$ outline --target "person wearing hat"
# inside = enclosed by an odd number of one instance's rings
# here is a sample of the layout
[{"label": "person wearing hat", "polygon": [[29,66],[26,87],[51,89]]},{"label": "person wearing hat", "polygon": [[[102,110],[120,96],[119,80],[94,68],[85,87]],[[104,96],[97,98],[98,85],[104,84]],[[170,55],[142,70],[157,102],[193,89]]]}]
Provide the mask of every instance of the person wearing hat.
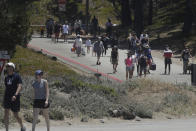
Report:
[{"label": "person wearing hat", "polygon": [[181,56],[181,60],[183,60],[183,74],[187,74],[187,69],[189,62],[189,58],[191,58],[192,57],[189,49],[187,48],[189,47],[185,47],[185,50],[182,51]]},{"label": "person wearing hat", "polygon": [[15,67],[14,63],[10,62],[6,64],[6,70],[7,76],[5,78],[5,87],[6,87],[4,95],[3,104],[4,110],[5,108],[4,115],[4,122],[6,130],[7,131],[8,131],[9,127],[9,115],[10,109],[13,112],[14,116],[19,124],[21,128],[21,131],[25,131],[26,129],[23,124],[22,120],[19,116],[20,106],[20,92],[22,89],[22,80],[19,74],[17,73],[15,73]]},{"label": "person wearing hat", "polygon": [[170,74],[172,61],[171,59],[173,55],[172,50],[170,50],[168,45],[165,46],[164,55],[163,55],[165,59],[164,63],[165,61],[165,74],[167,74],[167,67],[169,67],[168,72],[168,74]]},{"label": "person wearing hat", "polygon": [[35,131],[35,128],[37,121],[39,113],[41,110],[43,113],[43,115],[45,118],[46,123],[47,127],[47,131],[50,131],[50,127],[49,114],[48,107],[49,109],[49,89],[47,80],[46,80],[42,78],[43,76],[43,71],[41,70],[37,70],[35,73],[35,78],[36,78],[33,84],[32,85],[34,90],[34,94],[33,111],[33,116],[32,131]]}]

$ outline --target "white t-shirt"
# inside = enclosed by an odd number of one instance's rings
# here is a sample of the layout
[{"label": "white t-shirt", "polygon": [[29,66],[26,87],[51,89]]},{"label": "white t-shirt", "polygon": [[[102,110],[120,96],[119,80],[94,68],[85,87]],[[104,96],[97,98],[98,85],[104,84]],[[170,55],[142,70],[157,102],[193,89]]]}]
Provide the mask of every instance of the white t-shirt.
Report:
[{"label": "white t-shirt", "polygon": [[91,46],[91,40],[86,40],[86,44],[85,42],[86,46]]},{"label": "white t-shirt", "polygon": [[78,47],[82,47],[82,39],[81,38],[77,38],[75,41],[76,46],[75,44],[75,46]]},{"label": "white t-shirt", "polygon": [[136,55],[132,55],[131,59],[132,57],[132,65],[135,66],[136,64]]},{"label": "white t-shirt", "polygon": [[63,25],[63,32],[64,34],[68,34],[69,26],[67,25]]}]

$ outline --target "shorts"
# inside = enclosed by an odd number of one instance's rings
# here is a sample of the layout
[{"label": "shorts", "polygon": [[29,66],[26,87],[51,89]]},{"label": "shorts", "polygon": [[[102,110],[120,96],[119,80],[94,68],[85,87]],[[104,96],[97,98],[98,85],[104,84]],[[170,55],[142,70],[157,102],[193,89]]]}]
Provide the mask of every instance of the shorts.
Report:
[{"label": "shorts", "polygon": [[165,64],[172,64],[172,62],[171,58],[165,58]]},{"label": "shorts", "polygon": [[145,66],[140,66],[140,72],[144,72],[142,71],[146,72],[147,71],[147,67]]},{"label": "shorts", "polygon": [[50,105],[49,102],[47,106],[45,106],[45,101],[47,100],[43,99],[34,99],[33,105],[33,109],[34,108],[46,109],[49,108]]},{"label": "shorts", "polygon": [[20,98],[19,94],[16,98],[16,100],[14,101],[10,100],[13,98],[11,97],[4,97],[3,105],[4,109],[11,109],[11,111],[15,112],[19,112],[20,110]]},{"label": "shorts", "polygon": [[97,51],[96,54],[97,52],[97,57],[100,57],[101,55],[101,51]]},{"label": "shorts", "polygon": [[126,71],[131,71],[133,69],[132,66],[126,66]]},{"label": "shorts", "polygon": [[117,64],[118,66],[118,60],[116,59],[112,59],[112,64]]}]

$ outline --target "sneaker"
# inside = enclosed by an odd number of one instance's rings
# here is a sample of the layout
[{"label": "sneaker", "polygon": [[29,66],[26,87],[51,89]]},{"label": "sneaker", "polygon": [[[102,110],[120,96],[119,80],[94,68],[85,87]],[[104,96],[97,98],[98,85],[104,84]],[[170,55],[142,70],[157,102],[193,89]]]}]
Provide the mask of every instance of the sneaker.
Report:
[{"label": "sneaker", "polygon": [[21,130],[22,131],[26,131],[26,127],[22,127]]}]

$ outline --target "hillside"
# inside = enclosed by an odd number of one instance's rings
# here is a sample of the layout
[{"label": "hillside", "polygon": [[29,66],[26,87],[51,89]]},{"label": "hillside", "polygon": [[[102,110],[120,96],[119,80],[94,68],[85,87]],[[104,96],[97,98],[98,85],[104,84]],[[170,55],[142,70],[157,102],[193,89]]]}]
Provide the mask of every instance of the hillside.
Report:
[{"label": "hillside", "polygon": [[[154,49],[163,49],[166,44],[171,46],[172,49],[176,51],[176,53],[180,53],[184,46],[188,46],[191,50],[194,55],[196,52],[196,26],[194,22],[193,24],[192,31],[188,37],[184,35],[182,31],[185,17],[184,9],[185,11],[185,0],[181,0],[180,2],[174,3],[171,5],[162,6],[158,9],[153,18],[153,24],[149,26],[146,27],[146,32],[150,32],[149,33],[152,39],[152,44]],[[194,0],[194,5],[192,6],[196,5],[196,3]],[[195,12],[196,12],[195,8],[194,11]]]}]

